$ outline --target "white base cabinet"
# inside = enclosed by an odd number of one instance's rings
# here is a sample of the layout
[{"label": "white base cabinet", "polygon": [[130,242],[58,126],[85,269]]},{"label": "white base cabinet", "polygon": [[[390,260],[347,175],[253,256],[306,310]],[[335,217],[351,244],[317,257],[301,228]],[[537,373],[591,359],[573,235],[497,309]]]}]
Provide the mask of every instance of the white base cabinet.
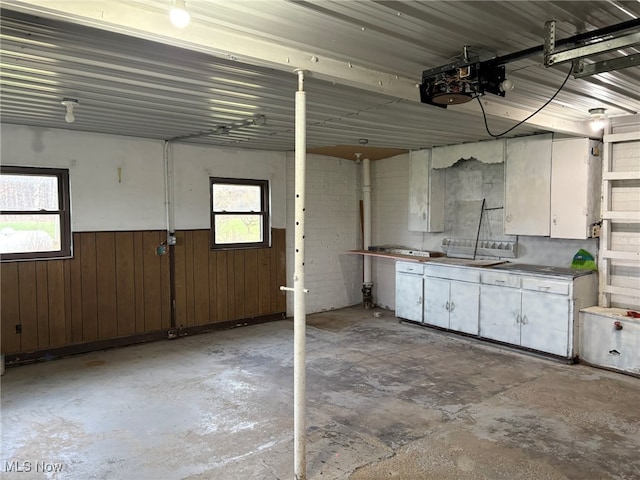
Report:
[{"label": "white base cabinet", "polygon": [[424,308],[424,316],[427,324],[444,328],[449,328],[450,282],[451,281],[426,277],[424,284],[425,289]]},{"label": "white base cabinet", "polygon": [[566,358],[574,358],[579,354],[578,343],[578,316],[580,309],[597,304],[597,275],[591,273],[578,276],[537,274],[486,268],[463,267],[429,262],[422,264],[401,261],[396,263],[396,317],[468,334]]},{"label": "white base cabinet", "polygon": [[480,317],[482,320],[480,331],[480,336],[490,339],[512,344],[519,345],[521,336],[519,319],[521,314],[521,292],[517,289],[498,286],[482,285],[480,297]]},{"label": "white base cabinet", "polygon": [[571,319],[572,311],[572,301],[567,295],[560,295],[523,291],[522,296],[522,315],[520,320],[521,332],[520,345],[524,347],[566,357],[571,356],[572,350],[570,343],[571,335],[570,329],[573,324]]},{"label": "white base cabinet", "polygon": [[482,285],[480,316],[480,335],[483,337],[561,356],[570,356],[570,331],[571,299],[567,296],[525,291],[519,289],[492,285]]},{"label": "white base cabinet", "polygon": [[423,318],[423,276],[424,268],[422,264],[418,264],[414,262],[406,262],[398,261],[396,264],[396,316],[403,319],[422,322]]},{"label": "white base cabinet", "polygon": [[568,277],[533,276],[525,274],[499,272],[485,272],[481,276],[479,336],[563,357],[570,358],[578,355],[577,341],[578,313],[581,308],[597,303],[597,275],[589,274],[574,278]]},{"label": "white base cabinet", "polygon": [[424,293],[424,323],[456,331],[478,335],[478,311],[480,287],[479,282],[479,273],[474,269],[427,264],[425,268]]}]

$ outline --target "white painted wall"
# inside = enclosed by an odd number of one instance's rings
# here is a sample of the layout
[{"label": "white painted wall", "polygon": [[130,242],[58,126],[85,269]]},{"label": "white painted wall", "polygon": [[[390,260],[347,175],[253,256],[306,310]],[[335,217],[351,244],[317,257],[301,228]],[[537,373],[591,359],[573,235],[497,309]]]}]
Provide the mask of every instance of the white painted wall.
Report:
[{"label": "white painted wall", "polygon": [[[361,190],[358,178],[361,167],[353,161],[318,155],[307,155],[307,165],[305,235],[305,285],[310,291],[306,296],[306,312],[311,313],[335,309],[356,304],[362,301],[361,287],[362,283],[362,256],[346,253],[346,251],[361,248],[359,205]],[[287,226],[287,283],[293,287],[294,220],[293,215],[289,215]],[[294,153],[287,153],[287,212],[294,212],[295,191],[294,186]],[[293,294],[288,294],[287,310],[291,315],[293,311]]]},{"label": "white painted wall", "polygon": [[[166,229],[164,182],[163,141],[54,129],[48,129],[2,124],[1,137],[1,162],[6,165],[36,166],[69,168],[72,209],[72,231],[104,231],[159,230]],[[270,179],[271,209],[271,223],[274,228],[286,228],[286,161],[284,152],[270,152],[178,144],[173,147],[174,166],[175,216],[177,229],[209,229],[209,176]],[[118,167],[122,172],[119,180]]]},{"label": "white painted wall", "polygon": [[[72,231],[113,231],[165,229],[162,142],[128,137],[121,137],[56,129],[48,129],[2,124],[0,161],[5,165],[69,168],[72,209]],[[121,183],[118,176],[118,168],[121,168]]]},{"label": "white painted wall", "polygon": [[[49,129],[3,124],[0,132],[2,143],[0,162],[7,165],[54,167],[69,168],[72,203],[72,231],[117,231],[166,229],[162,141],[55,129]],[[362,258],[357,255],[345,254],[347,250],[360,248],[361,242],[359,211],[361,192],[358,167],[354,161],[311,155],[308,159],[307,224],[307,286],[311,291],[307,298],[308,313],[358,304],[361,300]],[[209,229],[209,176],[270,179],[272,227],[287,228],[287,256],[288,282],[292,278],[293,254],[292,217],[287,220],[287,212],[293,212],[293,154],[274,152],[178,144],[173,146],[176,229]],[[119,182],[118,167],[122,171]]]},{"label": "white painted wall", "polygon": [[220,148],[182,144],[175,144],[173,148],[175,167],[174,180],[176,229],[205,229],[210,227],[209,184],[209,177],[247,178],[252,179],[269,180],[271,200],[271,224],[273,228],[286,228],[286,158],[284,152],[276,152],[229,148]]},{"label": "white painted wall", "polygon": [[[408,224],[410,164],[410,154],[402,154],[397,156],[372,162],[372,245],[399,245],[424,250],[439,250],[441,235],[409,231]],[[372,257],[373,296],[375,304],[391,310],[395,310],[395,264],[394,260]]]}]

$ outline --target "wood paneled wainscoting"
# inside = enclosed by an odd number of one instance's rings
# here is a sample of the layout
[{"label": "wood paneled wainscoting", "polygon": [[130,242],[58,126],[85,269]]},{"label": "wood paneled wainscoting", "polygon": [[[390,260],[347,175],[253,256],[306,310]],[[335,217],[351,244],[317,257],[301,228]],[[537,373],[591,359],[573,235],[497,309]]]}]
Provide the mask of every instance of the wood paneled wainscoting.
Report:
[{"label": "wood paneled wainscoting", "polygon": [[[285,318],[286,298],[278,286],[286,284],[285,245],[285,230],[272,229],[272,248],[222,251],[209,251],[208,230],[176,231],[177,243],[173,250],[175,269],[174,278],[170,277],[170,255],[157,256],[156,249],[167,238],[164,231],[106,232],[81,232],[73,234],[73,259],[3,262],[0,268],[1,349],[8,364],[168,337],[170,333],[180,335],[210,328],[221,328],[265,319]],[[175,325],[172,327],[172,302],[175,306]],[[170,298],[172,289],[175,293],[175,299]]]},{"label": "wood paneled wainscoting", "polygon": [[284,313],[286,309],[286,295],[278,289],[282,285],[286,285],[285,236],[285,229],[272,229],[272,248],[229,250],[209,250],[209,230],[176,231],[177,242],[175,253],[176,325],[179,328],[253,318],[273,314]]}]

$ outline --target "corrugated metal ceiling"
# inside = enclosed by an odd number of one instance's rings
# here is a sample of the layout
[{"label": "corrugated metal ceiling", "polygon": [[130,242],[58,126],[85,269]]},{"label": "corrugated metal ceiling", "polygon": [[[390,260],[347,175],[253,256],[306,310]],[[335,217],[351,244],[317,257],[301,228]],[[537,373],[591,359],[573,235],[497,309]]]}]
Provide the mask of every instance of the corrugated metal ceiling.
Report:
[{"label": "corrugated metal ceiling", "polygon": [[[167,22],[165,37],[145,33],[144,21],[140,19],[140,35],[155,41],[120,34],[60,20],[46,10],[39,18],[28,14],[23,2],[5,1],[4,6],[18,11],[3,10],[1,29],[2,50],[1,65],[2,122],[164,139],[206,132],[212,134],[187,140],[191,142],[261,149],[292,150],[294,139],[294,92],[298,81],[291,71],[266,66],[217,51],[209,53],[177,47],[180,37]],[[537,2],[299,1],[190,1],[186,2],[194,23],[214,35],[223,32],[282,46],[326,58],[420,81],[421,70],[445,64],[468,45],[483,56],[503,55],[542,44],[544,21],[557,19],[558,39],[640,17],[640,2],[584,1]],[[306,80],[309,147],[356,144],[365,137],[371,146],[414,149],[490,138],[485,131],[478,105],[443,109],[419,103],[417,88],[414,101],[314,77],[313,70]],[[571,122],[586,120],[588,108],[605,107],[608,114],[616,116],[640,112],[640,68],[634,67],[585,79],[572,79],[544,113]],[[531,112],[543,104],[563,81],[569,66],[546,69],[538,56],[507,65],[507,77],[515,82],[517,88],[504,99],[487,94],[487,99],[505,109],[518,108]],[[154,0],[113,2],[165,17],[170,2]],[[75,124],[66,124],[60,101],[64,96],[78,99]],[[497,133],[515,125],[513,120],[493,115],[488,118],[491,129]],[[520,126],[511,133],[519,135],[545,130],[544,126]],[[266,117],[266,125],[251,124],[256,115]],[[635,48],[626,48],[624,54],[638,53]],[[59,1],[48,3],[54,11]],[[232,127],[219,133],[219,127]]]}]

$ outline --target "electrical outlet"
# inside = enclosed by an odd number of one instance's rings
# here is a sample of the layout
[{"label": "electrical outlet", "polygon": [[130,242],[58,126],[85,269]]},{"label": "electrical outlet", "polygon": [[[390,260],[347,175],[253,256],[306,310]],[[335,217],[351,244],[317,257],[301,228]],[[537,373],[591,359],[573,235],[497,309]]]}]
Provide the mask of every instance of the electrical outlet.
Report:
[{"label": "electrical outlet", "polygon": [[601,225],[599,224],[595,224],[591,226],[591,237],[594,238],[598,238],[600,237]]}]

